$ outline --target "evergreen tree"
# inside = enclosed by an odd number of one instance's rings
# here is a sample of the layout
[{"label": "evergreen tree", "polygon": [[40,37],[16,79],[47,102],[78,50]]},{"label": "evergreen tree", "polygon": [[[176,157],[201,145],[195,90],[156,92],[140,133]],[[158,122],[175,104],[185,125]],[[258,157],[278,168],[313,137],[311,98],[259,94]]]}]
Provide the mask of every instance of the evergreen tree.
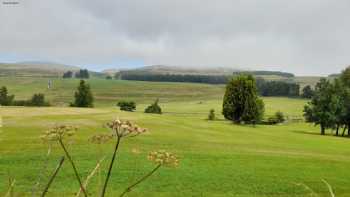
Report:
[{"label": "evergreen tree", "polygon": [[228,84],[227,84],[223,102],[223,114],[226,119],[231,120],[237,123],[245,122],[246,123],[251,123],[255,124],[261,120],[264,112],[264,105],[262,100],[258,98],[256,84],[255,80],[252,75],[240,75],[231,79]]},{"label": "evergreen tree", "polygon": [[90,87],[84,80],[80,80],[80,83],[78,87],[76,92],[75,93],[75,100],[73,104],[71,104],[72,106],[77,107],[93,107],[93,103],[94,99],[92,93],[90,89]]},{"label": "evergreen tree", "polygon": [[14,99],[14,95],[8,95],[8,91],[6,87],[4,85],[2,88],[1,86],[0,93],[0,105],[7,106],[12,104],[10,103],[12,103]]}]

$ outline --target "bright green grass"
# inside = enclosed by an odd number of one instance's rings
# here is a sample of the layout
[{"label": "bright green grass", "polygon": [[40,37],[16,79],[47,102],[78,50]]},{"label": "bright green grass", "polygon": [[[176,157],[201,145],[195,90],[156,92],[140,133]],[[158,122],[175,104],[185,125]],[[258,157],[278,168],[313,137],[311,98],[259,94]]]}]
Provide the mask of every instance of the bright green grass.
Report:
[{"label": "bright green grass", "polygon": [[[256,196],[275,197],[312,196],[303,184],[309,187],[320,196],[329,196],[327,188],[320,180],[325,179],[331,184],[337,196],[350,196],[350,172],[348,168],[350,161],[350,147],[348,138],[318,135],[319,128],[305,123],[290,123],[274,126],[239,126],[223,120],[221,113],[222,87],[192,84],[127,82],[121,81],[106,82],[97,80],[91,82],[92,86],[101,88],[100,93],[105,95],[108,88],[122,89],[126,92],[113,91],[111,98],[118,95],[122,98],[127,98],[128,92],[132,92],[134,98],[141,102],[136,112],[122,112],[110,106],[113,102],[98,98],[97,103],[98,108],[86,109],[56,107],[44,108],[21,108],[1,107],[0,112],[3,116],[3,124],[0,146],[0,196],[6,191],[8,174],[16,179],[15,193],[19,196],[31,196],[31,189],[42,166],[47,149],[37,136],[54,124],[61,123],[78,125],[80,129],[71,142],[69,147],[81,173],[85,177],[95,166],[100,154],[98,146],[89,143],[87,139],[95,133],[107,131],[102,125],[115,117],[131,120],[144,127],[148,128],[149,132],[136,138],[128,139],[122,142],[122,146],[108,192],[108,196],[116,196],[131,182],[152,168],[152,164],[145,158],[150,150],[164,149],[176,153],[180,158],[180,166],[175,169],[163,168],[154,176],[135,189],[129,196]],[[305,100],[281,98],[264,98],[267,115],[271,115],[279,109],[288,116],[301,116]],[[67,162],[50,189],[49,196],[73,196],[79,187]],[[160,103],[165,113],[161,115],[143,114],[143,108],[153,100],[153,96],[165,101]],[[39,90],[35,80],[26,88],[18,84],[11,85],[19,96],[30,95],[33,89]],[[63,152],[55,145],[51,154],[48,169],[52,171]],[[113,148],[112,142],[101,146],[102,155],[108,155],[103,165],[105,170]],[[66,87],[75,87],[77,80],[59,82],[63,84],[59,89],[64,96],[69,92]],[[217,121],[205,121],[210,108],[215,109],[219,118]],[[92,196],[97,196],[97,175],[88,189]],[[53,91],[51,99],[57,101],[64,97]],[[160,91],[174,91],[174,97]],[[137,149],[142,153],[136,154],[132,153],[132,149]],[[42,182],[46,182],[49,172],[46,172]],[[151,97],[145,92],[152,91]]]},{"label": "bright green grass", "polygon": [[[176,169],[163,169],[133,192],[130,196],[278,196],[307,196],[308,191],[298,183],[306,184],[321,196],[326,196],[327,191],[320,179],[326,179],[334,188],[338,196],[348,196],[350,191],[348,186],[350,174],[347,169],[350,161],[348,139],[317,135],[318,128],[305,124],[289,124],[277,126],[238,126],[222,120],[211,122],[205,121],[204,107],[214,107],[213,101],[207,104],[181,103],[162,104],[164,109],[175,109],[175,105],[190,109],[193,114],[183,114],[181,110],[167,111],[177,113],[166,113],[162,115],[152,115],[139,112],[129,113],[107,108],[95,109],[49,108],[2,108],[1,112],[5,115],[0,149],[1,156],[0,191],[5,192],[7,172],[17,179],[16,190],[21,196],[30,194],[30,189],[41,167],[46,151],[45,145],[41,144],[38,136],[51,125],[58,123],[63,123],[79,125],[80,129],[72,142],[70,148],[74,157],[77,161],[80,170],[85,177],[94,166],[98,155],[97,147],[88,143],[87,138],[95,133],[104,131],[102,124],[117,116],[132,120],[145,127],[149,128],[149,133],[138,137],[124,141],[119,160],[120,164],[115,168],[118,172],[113,175],[109,192],[110,196],[114,196],[131,181],[152,167],[146,159],[147,151],[159,149],[164,149],[175,152],[181,159],[181,165]],[[64,168],[50,190],[50,196],[72,195],[78,188],[67,162]],[[59,156],[63,153],[55,146],[50,159],[49,169],[53,169]],[[110,143],[102,146],[103,155],[110,154],[114,146]],[[90,192],[96,192],[96,179],[94,179]],[[134,147],[142,152],[136,155],[130,152]],[[194,106],[199,106],[197,111]],[[47,180],[46,176],[43,181]]]}]

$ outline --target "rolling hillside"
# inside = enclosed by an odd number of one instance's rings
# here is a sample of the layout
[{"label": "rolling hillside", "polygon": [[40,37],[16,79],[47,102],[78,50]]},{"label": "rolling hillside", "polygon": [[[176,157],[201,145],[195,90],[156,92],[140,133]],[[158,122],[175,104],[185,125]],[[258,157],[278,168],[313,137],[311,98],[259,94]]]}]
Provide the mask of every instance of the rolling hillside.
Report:
[{"label": "rolling hillside", "polygon": [[60,76],[65,72],[69,70],[74,71],[80,70],[79,69],[79,67],[53,63],[37,62],[20,62],[18,63],[0,63],[0,76],[4,76],[9,77],[7,76],[28,77],[55,77]]},{"label": "rolling hillside", "polygon": [[[90,71],[91,77],[104,78],[108,75],[113,76],[116,72],[141,75],[192,75],[229,76],[235,73],[241,72],[240,70],[232,68],[217,67],[215,68],[189,68],[178,66],[172,66],[157,65],[153,66],[147,66],[135,69],[125,69],[120,71],[119,69],[110,69],[99,72]],[[81,67],[48,62],[19,62],[17,63],[0,63],[0,77],[43,77],[45,78],[50,77],[57,78],[61,77],[64,72],[69,71],[77,71]],[[306,85],[315,85],[320,78],[317,76],[295,76],[291,73],[268,71],[243,71],[265,79],[266,80],[282,80],[299,83],[302,87]]]}]

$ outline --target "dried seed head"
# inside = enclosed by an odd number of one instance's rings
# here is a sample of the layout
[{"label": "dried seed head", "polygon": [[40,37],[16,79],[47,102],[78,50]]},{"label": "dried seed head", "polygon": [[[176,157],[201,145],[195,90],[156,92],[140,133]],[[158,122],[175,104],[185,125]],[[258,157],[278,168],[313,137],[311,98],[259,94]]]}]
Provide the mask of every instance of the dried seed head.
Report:
[{"label": "dried seed head", "polygon": [[57,125],[59,126],[55,126],[48,130],[42,135],[40,137],[42,140],[47,141],[54,141],[59,140],[64,138],[73,136],[75,133],[77,129],[76,127],[64,125]]},{"label": "dried seed head", "polygon": [[179,165],[179,161],[176,155],[173,154],[165,151],[164,150],[160,150],[158,151],[153,151],[149,153],[148,158],[151,161],[157,164],[163,165],[169,167],[176,167]]},{"label": "dried seed head", "polygon": [[98,134],[93,136],[88,140],[92,143],[98,144],[102,144],[108,142],[112,137],[112,135],[104,134]]},{"label": "dried seed head", "polygon": [[141,152],[142,151],[137,148],[132,148],[131,151],[131,153],[136,154],[140,154]]},{"label": "dried seed head", "polygon": [[116,135],[119,137],[124,137],[129,136],[131,137],[136,136],[147,131],[146,130],[145,128],[142,128],[135,124],[127,120],[128,121],[124,121],[117,119],[113,121],[108,123],[107,122],[107,127],[111,129],[115,135]]}]

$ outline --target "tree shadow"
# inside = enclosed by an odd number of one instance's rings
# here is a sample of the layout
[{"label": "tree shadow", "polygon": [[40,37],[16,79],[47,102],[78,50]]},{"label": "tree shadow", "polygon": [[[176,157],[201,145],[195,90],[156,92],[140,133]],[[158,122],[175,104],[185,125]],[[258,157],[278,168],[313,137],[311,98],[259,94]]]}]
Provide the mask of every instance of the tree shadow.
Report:
[{"label": "tree shadow", "polygon": [[[302,134],[314,135],[318,135],[321,136],[321,134],[320,133],[310,132],[312,131],[307,132],[309,131],[299,130],[292,130],[292,132]],[[330,135],[331,136],[330,134],[326,134],[325,136],[326,136]]]},{"label": "tree shadow", "polygon": [[342,136],[340,133],[340,135],[336,135],[332,133],[328,133],[327,135],[327,133],[324,135],[319,134],[321,133],[310,132],[312,131],[307,132],[309,131],[299,130],[292,130],[292,132],[302,134],[313,135],[324,136],[339,137],[343,138],[350,139],[350,136],[346,135]]}]

